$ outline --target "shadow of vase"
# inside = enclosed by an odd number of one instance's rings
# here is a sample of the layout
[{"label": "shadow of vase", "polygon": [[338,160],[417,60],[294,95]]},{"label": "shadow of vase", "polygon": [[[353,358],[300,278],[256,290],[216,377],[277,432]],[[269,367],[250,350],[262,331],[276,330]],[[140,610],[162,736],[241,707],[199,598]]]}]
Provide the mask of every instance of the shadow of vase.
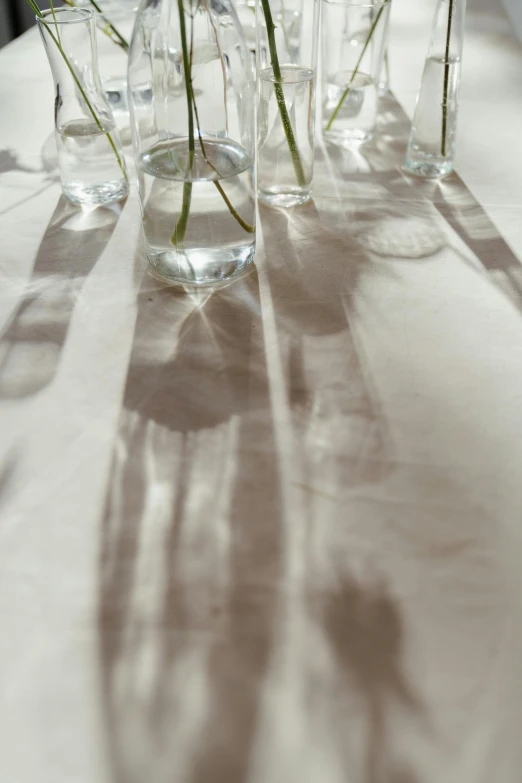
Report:
[{"label": "shadow of vase", "polygon": [[52,381],[59,363],[61,351],[65,342],[74,307],[86,278],[90,274],[112,235],[122,209],[121,204],[86,212],[74,208],[62,195],[43,236],[36,257],[31,278],[18,306],[0,339],[0,399],[28,398],[43,389]]},{"label": "shadow of vase", "polygon": [[294,430],[301,442],[300,454],[314,456],[304,467],[304,482],[320,480],[322,473],[331,490],[337,485],[352,486],[369,481],[376,481],[386,475],[391,456],[391,445],[379,400],[372,382],[370,367],[359,345],[351,323],[354,318],[354,299],[361,277],[374,272],[364,249],[346,224],[338,222],[338,202],[333,199],[319,200],[292,211],[281,211],[261,207],[260,213],[265,247],[265,267],[270,288],[284,370],[284,379]]},{"label": "shadow of vase", "polygon": [[280,567],[280,515],[279,484],[274,457],[273,432],[256,270],[235,284],[211,294],[178,295],[146,276],[138,297],[138,314],[103,521],[99,605],[99,646],[103,706],[114,777],[120,783],[225,780],[235,783],[245,780],[251,744],[255,731],[261,686],[270,653],[273,617]]}]

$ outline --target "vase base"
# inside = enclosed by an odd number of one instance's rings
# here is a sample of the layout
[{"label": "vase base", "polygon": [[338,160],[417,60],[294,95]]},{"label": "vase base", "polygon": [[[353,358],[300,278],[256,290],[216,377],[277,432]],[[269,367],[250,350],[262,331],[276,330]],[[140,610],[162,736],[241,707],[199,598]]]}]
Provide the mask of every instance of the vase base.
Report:
[{"label": "vase base", "polygon": [[297,187],[279,188],[258,189],[258,197],[264,203],[270,206],[281,208],[289,208],[303,204],[310,200],[311,196],[311,188],[301,188]]},{"label": "vase base", "polygon": [[425,161],[417,162],[407,161],[403,167],[403,169],[406,173],[420,178],[433,179],[442,179],[448,176],[453,170],[453,165],[448,162],[429,162]]},{"label": "vase base", "polygon": [[352,149],[357,148],[361,145],[369,141],[373,138],[373,134],[371,130],[359,129],[355,128],[348,130],[333,130],[327,131],[323,129],[323,135],[325,142],[347,149]]},{"label": "vase base", "polygon": [[107,204],[127,197],[128,193],[128,184],[126,180],[122,179],[120,180],[105,182],[93,185],[86,185],[79,183],[62,183],[62,191],[65,197],[77,205],[86,205],[90,206]]},{"label": "vase base", "polygon": [[253,261],[255,246],[253,242],[241,246],[219,250],[209,247],[179,251],[173,250],[162,250],[156,251],[149,246],[147,254],[153,276],[170,285],[188,288],[195,287],[214,287],[225,284],[242,275],[247,271]]}]

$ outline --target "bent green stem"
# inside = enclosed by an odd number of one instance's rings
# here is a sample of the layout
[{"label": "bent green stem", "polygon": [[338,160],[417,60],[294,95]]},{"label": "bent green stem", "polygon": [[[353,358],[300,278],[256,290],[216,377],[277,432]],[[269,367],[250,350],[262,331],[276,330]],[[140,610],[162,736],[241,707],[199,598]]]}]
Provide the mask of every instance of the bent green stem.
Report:
[{"label": "bent green stem", "polygon": [[447,121],[448,99],[450,68],[450,50],[451,34],[453,10],[453,0],[449,0],[447,32],[446,37],[444,75],[442,110],[442,125],[441,148],[441,156],[446,157],[447,133]]},{"label": "bent green stem", "polygon": [[[77,87],[98,128],[105,134],[115,155],[119,166],[126,181],[128,182],[128,177],[125,166],[117,149],[110,132],[106,131],[95,111],[82,85],[63,48],[62,48],[57,29],[57,36],[55,36],[47,24],[47,31],[57,47],[67,67],[70,72]],[[38,18],[44,19],[44,16],[39,8],[33,0],[26,0]]]},{"label": "bent green stem", "polygon": [[330,129],[351,89],[358,72],[363,59],[386,5],[388,5],[391,0],[385,0],[384,4],[380,8],[371,27],[364,45],[348,84],[343,92],[339,101],[328,121],[325,127],[326,132]]},{"label": "bent green stem", "polygon": [[[183,5],[183,0],[178,0],[178,10],[180,22],[180,33],[182,49],[185,86],[188,114],[188,147],[189,151],[187,171],[191,173],[195,152],[194,118],[193,111],[195,116],[199,142],[204,160],[220,177],[219,172],[208,158],[202,136],[197,107],[192,84],[192,74],[191,70],[192,56],[192,40],[189,54]],[[180,214],[171,238],[171,243],[177,245],[184,240],[190,213],[192,194],[192,181],[185,181],[183,186],[182,205]],[[251,233],[255,232],[255,227],[245,221],[234,208],[219,181],[214,180],[214,184],[219,192],[232,215],[245,231]],[[213,25],[219,51],[221,56],[216,30]]]},{"label": "bent green stem", "polygon": [[[187,170],[190,176],[192,176],[192,169],[195,151],[194,128],[194,121],[192,107],[192,87],[191,62],[188,53],[185,19],[183,5],[183,0],[177,0],[183,60],[183,64],[188,116],[188,161]],[[182,243],[184,239],[189,218],[192,194],[192,181],[185,181],[183,186],[182,205],[181,211],[171,238],[171,244],[176,245]]]},{"label": "bent green stem", "polygon": [[274,86],[274,90],[282,123],[292,160],[298,184],[303,187],[306,183],[306,179],[293,129],[285,101],[282,76],[278,58],[274,32],[275,28],[272,17],[269,0],[261,0],[262,7],[266,25],[271,64],[275,81]]},{"label": "bent green stem", "polygon": [[[214,184],[218,190],[229,210],[232,215],[245,231],[250,233],[254,233],[255,227],[244,220],[236,210],[228,198],[222,186],[218,180],[213,180]],[[214,170],[219,177],[220,173],[214,164],[210,160],[207,155],[201,131],[197,107],[194,95],[192,90],[192,97],[193,103],[199,142],[204,159],[208,166]]]}]

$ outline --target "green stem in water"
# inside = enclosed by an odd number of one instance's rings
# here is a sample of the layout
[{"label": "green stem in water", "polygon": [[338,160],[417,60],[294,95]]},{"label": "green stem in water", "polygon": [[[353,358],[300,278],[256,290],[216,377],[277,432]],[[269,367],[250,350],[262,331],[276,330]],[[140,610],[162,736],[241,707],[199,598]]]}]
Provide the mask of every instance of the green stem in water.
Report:
[{"label": "green stem in water", "polygon": [[274,33],[275,29],[270,8],[269,0],[261,0],[262,7],[266,25],[270,57],[275,82],[274,89],[277,103],[294,168],[298,184],[302,187],[306,185],[306,179],[295,137],[291,122],[286,105],[284,94],[282,77],[278,57]]},{"label": "green stem in water", "polygon": [[[123,162],[120,156],[110,132],[106,131],[96,113],[81,84],[79,79],[61,45],[59,39],[55,36],[47,24],[48,32],[61,54],[67,67],[70,72],[77,87],[97,126],[106,136],[115,155],[120,168],[126,181],[128,182],[128,176]],[[44,16],[39,8],[33,0],[26,0],[39,19],[44,19]]]},{"label": "green stem in water", "polygon": [[329,131],[352,87],[354,81],[358,73],[361,64],[370,42],[384,10],[385,6],[389,4],[390,0],[386,0],[379,10],[371,27],[364,45],[348,84],[345,89],[338,103],[328,121],[325,127],[325,131]]},{"label": "green stem in water", "polygon": [[[190,176],[192,175],[192,169],[195,151],[194,128],[194,122],[192,106],[191,64],[188,53],[186,30],[183,4],[183,0],[177,0],[183,58],[183,64],[188,115],[188,164],[187,169]],[[192,194],[192,181],[185,181],[183,186],[182,205],[181,211],[171,238],[171,243],[176,246],[183,242],[189,218]]]},{"label": "green stem in water", "polygon": [[448,93],[449,87],[450,65],[449,59],[450,57],[451,30],[452,26],[453,6],[454,0],[449,0],[448,13],[448,19],[446,39],[444,75],[442,110],[442,126],[441,149],[441,154],[444,158],[446,155],[447,127]]},{"label": "green stem in water", "polygon": [[[254,233],[255,227],[244,220],[236,210],[228,198],[222,186],[218,180],[214,180],[214,184],[218,190],[229,210],[232,215],[245,231],[250,233]],[[193,90],[192,92],[192,99],[193,103],[199,142],[205,162],[220,176],[220,173],[207,156],[205,147],[201,132],[197,107]]]},{"label": "green stem in water", "polygon": [[[194,120],[192,112],[192,105],[195,116],[199,142],[205,162],[219,175],[219,172],[208,158],[202,136],[196,102],[192,84],[191,64],[192,60],[192,41],[191,39],[190,56],[188,52],[186,29],[182,0],[178,0],[178,8],[180,19],[180,32],[183,55],[183,62],[189,121],[188,135],[189,139],[189,160],[187,168],[191,172],[195,151],[194,128]],[[185,182],[183,186],[182,205],[181,213],[171,238],[171,243],[176,245],[184,240],[190,212],[192,193],[192,182]],[[256,228],[245,221],[234,208],[219,181],[213,181],[216,187],[232,215],[246,232],[253,233]],[[219,47],[216,31],[214,31],[216,35],[216,41]]]}]

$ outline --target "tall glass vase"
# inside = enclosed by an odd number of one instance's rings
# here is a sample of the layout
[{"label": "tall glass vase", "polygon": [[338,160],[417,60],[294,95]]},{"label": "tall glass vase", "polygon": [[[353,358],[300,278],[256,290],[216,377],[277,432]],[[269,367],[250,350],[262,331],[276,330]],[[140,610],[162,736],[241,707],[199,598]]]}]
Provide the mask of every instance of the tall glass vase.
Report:
[{"label": "tall glass vase", "polygon": [[261,200],[273,206],[290,207],[306,202],[311,197],[315,135],[315,107],[319,14],[320,9],[319,0],[312,0],[304,5],[298,0],[256,0],[258,101],[257,119],[258,125],[257,154],[258,194]]},{"label": "tall glass vase", "polygon": [[155,274],[169,283],[196,286],[223,282],[242,272],[253,259],[255,243],[254,156],[255,129],[254,108],[254,81],[250,57],[238,19],[230,0],[144,0],[140,5],[130,48],[128,77],[131,124],[147,255]]},{"label": "tall glass vase", "polygon": [[94,14],[88,9],[58,8],[44,12],[37,22],[54,78],[55,88],[55,133],[62,190],[68,199],[78,204],[103,204],[126,197],[128,191],[128,182],[124,157],[119,136],[110,107],[101,85],[97,66]]},{"label": "tall glass vase", "polygon": [[431,40],[420,86],[407,149],[405,167],[409,172],[418,176],[430,178],[441,178],[446,176],[453,170],[456,144],[456,137],[466,0],[438,0],[433,26]]}]

